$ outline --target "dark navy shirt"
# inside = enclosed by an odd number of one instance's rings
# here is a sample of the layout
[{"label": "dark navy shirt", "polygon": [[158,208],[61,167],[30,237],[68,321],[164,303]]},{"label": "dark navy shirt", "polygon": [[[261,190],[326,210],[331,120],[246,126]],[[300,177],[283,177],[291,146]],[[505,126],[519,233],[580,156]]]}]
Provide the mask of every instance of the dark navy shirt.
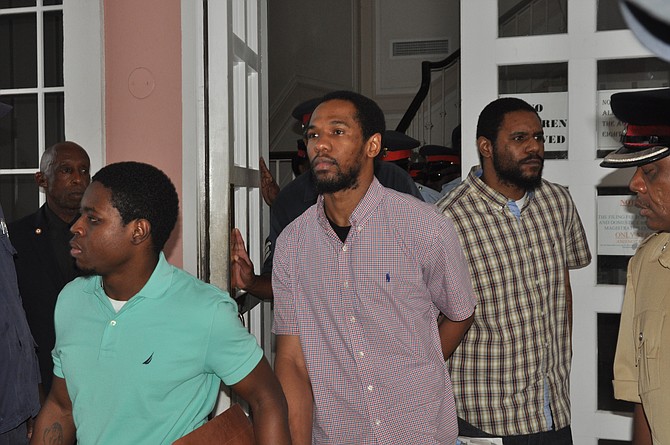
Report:
[{"label": "dark navy shirt", "polygon": [[34,343],[26,318],[19,293],[13,257],[15,251],[9,239],[2,209],[0,206],[0,434],[4,433],[15,428],[32,416],[36,415],[40,407],[38,394],[39,372]]}]

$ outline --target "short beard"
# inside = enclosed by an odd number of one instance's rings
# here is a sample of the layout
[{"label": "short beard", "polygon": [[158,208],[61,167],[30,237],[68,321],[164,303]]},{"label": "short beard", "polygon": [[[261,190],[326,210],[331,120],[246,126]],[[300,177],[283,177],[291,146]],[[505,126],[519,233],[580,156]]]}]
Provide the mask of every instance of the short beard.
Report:
[{"label": "short beard", "polygon": [[330,194],[349,189],[354,189],[358,187],[358,178],[361,168],[361,162],[357,162],[346,172],[342,172],[339,167],[339,164],[335,164],[337,168],[337,175],[331,179],[319,179],[310,167],[310,173],[314,181],[315,188],[318,194]]},{"label": "short beard", "polygon": [[79,276],[86,277],[88,277],[98,275],[96,271],[93,269],[79,269]]},{"label": "short beard", "polygon": [[524,190],[532,190],[540,186],[542,181],[542,175],[544,159],[537,155],[532,155],[527,157],[520,161],[520,163],[533,159],[541,159],[542,165],[537,174],[533,176],[525,176],[517,164],[510,166],[506,165],[500,157],[493,155],[493,166],[499,179],[503,182],[520,188]]}]

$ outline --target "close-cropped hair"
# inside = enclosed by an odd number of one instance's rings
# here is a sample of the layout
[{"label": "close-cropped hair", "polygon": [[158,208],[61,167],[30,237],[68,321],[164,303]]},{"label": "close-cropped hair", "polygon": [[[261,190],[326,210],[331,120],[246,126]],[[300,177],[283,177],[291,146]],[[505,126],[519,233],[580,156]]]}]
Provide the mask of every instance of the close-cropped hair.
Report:
[{"label": "close-cropped hair", "polygon": [[320,103],[331,100],[342,100],[347,101],[353,104],[356,110],[356,114],[354,117],[361,127],[363,138],[366,141],[373,135],[377,133],[383,135],[386,129],[384,114],[376,102],[361,94],[350,91],[341,90],[331,92],[323,96]]},{"label": "close-cropped hair", "polygon": [[118,210],[124,225],[136,219],[145,219],[151,224],[151,237],[154,250],[158,253],[162,250],[176,224],[179,208],[179,200],[175,187],[167,175],[159,169],[149,164],[129,161],[110,164],[104,167],[93,176],[92,182],[97,181],[110,190],[112,205]]},{"label": "close-cropped hair", "polygon": [[518,111],[526,111],[534,113],[539,118],[537,112],[532,106],[522,99],[511,97],[500,98],[488,104],[482,111],[479,116],[476,131],[476,137],[485,137],[493,143],[496,141],[498,132],[507,113]]},{"label": "close-cropped hair", "polygon": [[39,171],[46,175],[49,177],[53,177],[54,173],[54,162],[59,148],[61,148],[66,145],[74,145],[78,147],[88,156],[83,148],[77,144],[73,142],[69,141],[64,141],[55,144],[45,149],[40,161]]}]

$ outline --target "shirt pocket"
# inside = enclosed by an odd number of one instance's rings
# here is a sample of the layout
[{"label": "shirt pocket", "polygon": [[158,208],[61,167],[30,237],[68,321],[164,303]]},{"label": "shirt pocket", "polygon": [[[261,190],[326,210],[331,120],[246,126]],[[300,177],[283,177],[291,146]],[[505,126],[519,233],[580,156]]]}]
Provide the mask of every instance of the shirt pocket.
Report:
[{"label": "shirt pocket", "polygon": [[636,358],[636,365],[638,366],[639,384],[639,389],[641,395],[657,389],[660,387],[660,375],[661,349],[662,335],[665,316],[665,312],[648,310],[642,312],[636,316],[635,322],[636,348],[637,353]]}]

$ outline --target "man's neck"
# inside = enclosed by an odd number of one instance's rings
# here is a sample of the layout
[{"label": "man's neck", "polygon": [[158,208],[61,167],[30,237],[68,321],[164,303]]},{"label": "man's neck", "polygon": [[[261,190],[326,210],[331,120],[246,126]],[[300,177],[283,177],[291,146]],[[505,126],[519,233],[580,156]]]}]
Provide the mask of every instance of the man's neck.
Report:
[{"label": "man's neck", "polygon": [[47,201],[47,205],[50,210],[54,214],[60,219],[66,223],[69,224],[73,222],[73,220],[79,216],[79,209],[69,209],[60,207],[52,204]]},{"label": "man's neck", "polygon": [[526,194],[527,190],[523,188],[500,179],[495,171],[484,169],[481,178],[484,183],[498,192],[502,194],[507,198],[511,200],[519,200]]},{"label": "man's neck", "polygon": [[349,219],[354,210],[367,192],[374,176],[371,174],[369,175],[362,175],[358,177],[358,187],[339,191],[331,194],[324,194],[324,210],[327,216],[332,222],[341,227],[350,226]]},{"label": "man's neck", "polygon": [[107,296],[115,300],[122,301],[127,301],[135,295],[146,285],[154,271],[158,263],[158,256],[148,257],[142,261],[135,261],[127,264],[120,269],[106,275],[102,276],[102,284]]}]

